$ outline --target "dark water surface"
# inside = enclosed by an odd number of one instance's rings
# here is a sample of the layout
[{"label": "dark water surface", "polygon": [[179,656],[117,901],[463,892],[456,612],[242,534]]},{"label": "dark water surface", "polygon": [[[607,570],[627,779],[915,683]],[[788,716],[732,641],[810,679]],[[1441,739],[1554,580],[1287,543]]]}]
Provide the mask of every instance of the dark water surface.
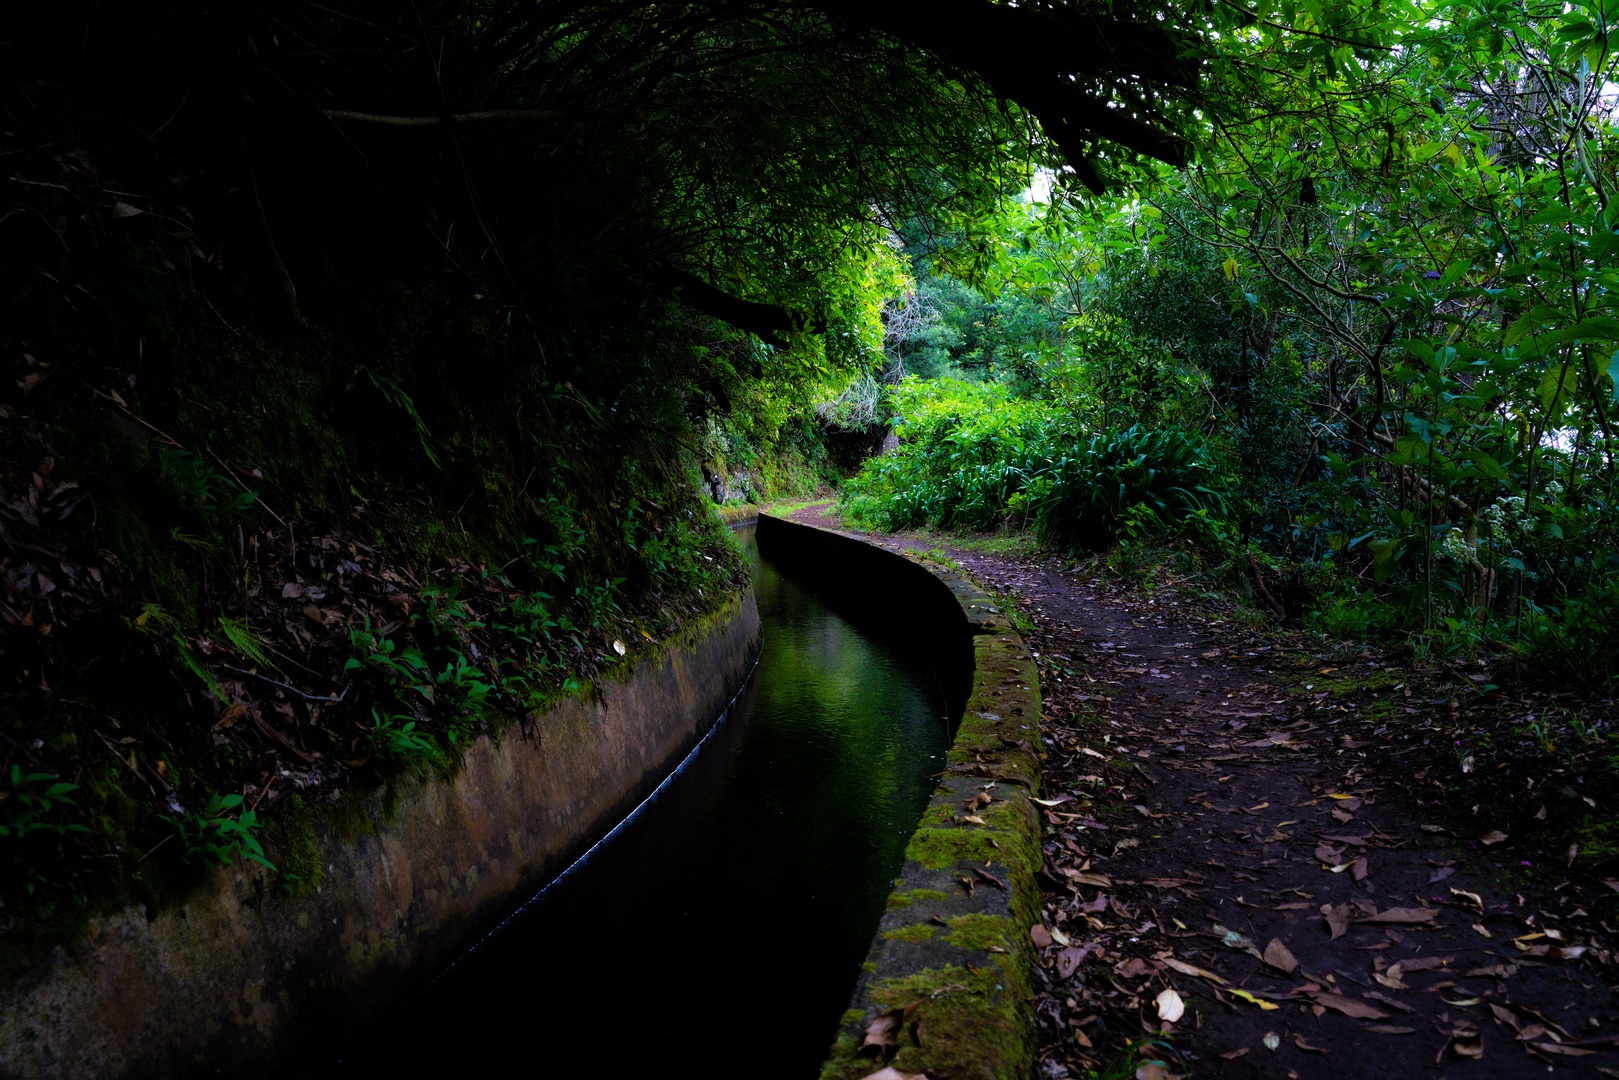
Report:
[{"label": "dark water surface", "polygon": [[898,869],[906,841],[931,794],[951,737],[947,708],[928,658],[905,644],[905,629],[860,598],[824,601],[758,556],[750,526],[738,535],[755,558],[755,585],[764,631],[760,664],[733,708],[677,774],[625,824],[445,974],[345,1060],[338,1075],[665,1075],[682,1064],[707,1076],[813,1077],[826,1053]]}]

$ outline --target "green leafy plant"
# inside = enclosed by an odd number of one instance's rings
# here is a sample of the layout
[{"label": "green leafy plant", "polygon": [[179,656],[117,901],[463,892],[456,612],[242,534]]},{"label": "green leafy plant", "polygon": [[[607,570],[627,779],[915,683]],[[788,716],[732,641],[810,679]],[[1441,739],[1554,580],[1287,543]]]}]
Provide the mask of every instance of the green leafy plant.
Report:
[{"label": "green leafy plant", "polygon": [[252,860],[275,872],[276,867],[267,859],[257,835],[261,825],[254,810],[242,810],[232,815],[244,802],[243,796],[235,793],[224,795],[212,793],[204,809],[183,815],[164,815],[181,839],[186,861],[194,863],[229,863],[240,858]]},{"label": "green leafy plant", "polygon": [[408,761],[431,755],[437,750],[430,737],[415,731],[415,719],[402,715],[382,717],[374,707],[372,712],[373,724],[369,737],[371,753],[380,759]]},{"label": "green leafy plant", "polygon": [[217,471],[204,459],[192,451],[161,445],[156,452],[160,482],[165,493],[181,507],[200,516],[210,525],[218,525],[226,515],[240,514],[251,508],[257,500],[257,493],[249,491],[238,491],[232,481]]},{"label": "green leafy plant", "polygon": [[31,896],[39,886],[50,884],[47,870],[60,862],[65,855],[65,842],[70,835],[90,833],[86,826],[67,820],[67,812],[78,806],[72,795],[79,785],[62,781],[54,774],[25,772],[15,763],[10,769],[10,788],[0,795],[0,838],[8,839],[11,871]]}]

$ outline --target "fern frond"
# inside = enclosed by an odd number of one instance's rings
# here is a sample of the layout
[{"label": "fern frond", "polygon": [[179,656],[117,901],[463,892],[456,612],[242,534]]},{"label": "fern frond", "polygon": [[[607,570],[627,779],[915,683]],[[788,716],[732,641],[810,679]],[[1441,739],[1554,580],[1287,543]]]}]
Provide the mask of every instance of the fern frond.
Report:
[{"label": "fern frond", "polygon": [[236,619],[221,617],[219,621],[220,632],[227,640],[235,651],[259,665],[274,670],[280,670],[270,656],[270,646],[251,629],[245,618]]},{"label": "fern frond", "polygon": [[226,700],[226,695],[216,679],[195,653],[182,635],[177,633],[172,635],[182,661],[189,670],[205,683],[209,691],[222,700]]}]

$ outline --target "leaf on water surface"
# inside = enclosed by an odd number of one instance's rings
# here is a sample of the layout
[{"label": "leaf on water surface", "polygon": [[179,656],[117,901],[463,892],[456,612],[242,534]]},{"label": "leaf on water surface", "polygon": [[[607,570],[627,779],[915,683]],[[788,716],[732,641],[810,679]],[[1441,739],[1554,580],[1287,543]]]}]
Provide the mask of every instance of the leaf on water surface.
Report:
[{"label": "leaf on water surface", "polygon": [[1308,995],[1321,1005],[1354,1018],[1379,1020],[1388,1018],[1389,1014],[1364,1002],[1340,994],[1327,991],[1318,991]]},{"label": "leaf on water surface", "polygon": [[1184,1002],[1176,991],[1171,988],[1161,992],[1156,999],[1159,1018],[1164,1021],[1172,1023],[1181,1019],[1185,1011]]},{"label": "leaf on water surface", "polygon": [[1267,946],[1262,957],[1263,961],[1268,965],[1290,975],[1298,968],[1298,962],[1284,942],[1279,939],[1273,938]]}]

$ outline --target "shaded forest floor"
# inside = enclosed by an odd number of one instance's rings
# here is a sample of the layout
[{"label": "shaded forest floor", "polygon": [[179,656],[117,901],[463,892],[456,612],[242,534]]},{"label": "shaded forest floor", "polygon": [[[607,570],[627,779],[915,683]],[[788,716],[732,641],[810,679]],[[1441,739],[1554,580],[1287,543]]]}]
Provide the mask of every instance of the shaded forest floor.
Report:
[{"label": "shaded forest floor", "polygon": [[[1123,581],[1093,565],[1042,554],[989,554],[932,534],[860,535],[884,547],[941,553],[1014,602],[1041,667],[1045,756],[1044,926],[1034,930],[1041,957],[1041,1077],[1173,1077],[1516,1077],[1547,1072],[1619,1075],[1619,1014],[1612,952],[1619,939],[1619,869],[1606,839],[1617,790],[1607,733],[1615,702],[1564,688],[1503,684],[1480,662],[1430,663],[1266,627],[1236,605],[1172,579]],[[793,512],[795,520],[837,528],[826,504]]]}]

